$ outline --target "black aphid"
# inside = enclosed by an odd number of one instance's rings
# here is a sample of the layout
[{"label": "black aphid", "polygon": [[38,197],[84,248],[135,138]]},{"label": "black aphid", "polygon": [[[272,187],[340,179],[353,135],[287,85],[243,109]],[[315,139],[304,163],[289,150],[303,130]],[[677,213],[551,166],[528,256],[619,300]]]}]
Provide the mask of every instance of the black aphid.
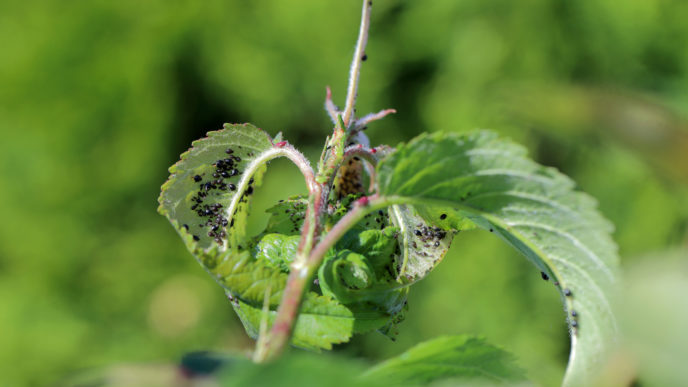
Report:
[{"label": "black aphid", "polygon": [[434,243],[434,247],[439,247],[440,243],[441,242],[437,241]]},{"label": "black aphid", "polygon": [[445,214],[441,214],[440,217],[441,220],[443,220],[447,218],[447,215]]},{"label": "black aphid", "polygon": [[568,289],[564,289],[563,292],[566,297],[568,297],[572,296],[572,294],[571,290],[567,288]]},{"label": "black aphid", "polygon": [[416,236],[422,236],[422,232],[419,230],[415,230],[414,232]]},{"label": "black aphid", "polygon": [[246,191],[246,194],[250,194],[249,195],[253,193],[253,187],[251,186],[249,186]]},{"label": "black aphid", "polygon": [[234,160],[237,162],[241,162],[241,158],[238,156],[234,156]]},{"label": "black aphid", "polygon": [[578,326],[578,322],[576,320],[572,320],[574,321],[571,321],[571,326],[575,328],[576,327]]},{"label": "black aphid", "polygon": [[227,186],[228,190],[233,191],[237,190],[236,189],[236,185],[231,183],[227,184]]},{"label": "black aphid", "polygon": [[230,154],[234,153],[232,152],[234,151],[230,148],[228,148],[225,152],[225,153]]},{"label": "black aphid", "polygon": [[229,171],[230,176],[234,176],[239,174],[239,171],[237,169],[233,169]]},{"label": "black aphid", "polygon": [[361,59],[362,61],[366,61],[367,59],[367,54],[363,54],[363,55]]},{"label": "black aphid", "polygon": [[549,278],[548,276],[545,272],[541,272],[541,275],[542,279],[546,281],[550,279]]},{"label": "black aphid", "polygon": [[493,232],[494,231],[491,227],[489,230],[489,232]]},{"label": "black aphid", "polygon": [[199,241],[200,239],[197,235],[193,235],[193,240],[195,241]]},{"label": "black aphid", "polygon": [[187,224],[183,224],[183,227],[188,231],[189,230],[189,226]]},{"label": "black aphid", "polygon": [[226,171],[222,171],[221,174],[222,177],[226,178],[230,177],[230,174]]},{"label": "black aphid", "polygon": [[200,182],[202,178],[201,177],[200,175],[195,175],[193,178],[195,182]]},{"label": "black aphid", "polygon": [[571,316],[573,317],[577,317],[578,315],[577,311],[573,310],[571,310]]}]

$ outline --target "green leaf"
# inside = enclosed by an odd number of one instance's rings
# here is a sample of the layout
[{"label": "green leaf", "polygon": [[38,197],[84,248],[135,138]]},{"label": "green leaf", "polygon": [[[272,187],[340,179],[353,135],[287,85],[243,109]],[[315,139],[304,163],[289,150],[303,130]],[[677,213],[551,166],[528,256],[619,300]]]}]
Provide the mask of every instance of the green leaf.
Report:
[{"label": "green leaf", "polygon": [[595,201],[585,194],[573,191],[574,182],[551,168],[543,167],[528,159],[523,148],[497,137],[494,133],[484,131],[468,135],[448,134],[424,135],[399,148],[380,162],[377,169],[379,192],[392,204],[413,204],[421,210],[439,209],[455,222],[467,218],[480,227],[494,233],[521,252],[556,284],[564,303],[571,332],[572,349],[564,384],[581,385],[592,379],[617,336],[617,324],[611,309],[610,299],[617,281],[616,267],[618,263],[617,248],[609,236],[613,226],[596,211]]},{"label": "green leaf", "polygon": [[[292,345],[302,348],[317,351],[321,349],[332,349],[332,345],[347,342],[353,334],[369,332],[382,327],[390,321],[390,315],[357,305],[345,306],[328,297],[320,296],[313,292],[308,292],[304,298],[291,340]],[[233,298],[233,307],[242,322],[248,335],[254,339],[258,338],[260,323],[264,316],[262,307],[243,302],[237,298]],[[276,317],[276,307],[272,306],[267,314],[268,323],[272,324]]]},{"label": "green leaf", "polygon": [[483,339],[461,335],[435,338],[417,345],[398,356],[388,360],[370,369],[363,377],[375,380],[383,380],[389,384],[410,384],[423,385],[445,379],[480,379],[495,382],[511,382],[525,380],[524,373],[515,363],[515,358],[509,353],[488,343]]},{"label": "green leaf", "polygon": [[300,235],[301,228],[305,215],[308,203],[307,198],[300,196],[296,196],[281,201],[274,206],[266,210],[267,213],[271,214],[264,233],[277,233],[285,235]]},{"label": "green leaf", "polygon": [[225,124],[224,130],[209,132],[205,138],[193,142],[191,149],[181,155],[181,159],[169,169],[171,176],[162,187],[158,211],[167,217],[182,236],[191,252],[195,253],[200,249],[206,249],[213,245],[220,245],[223,250],[228,248],[240,250],[245,238],[245,223],[248,211],[249,201],[254,188],[260,184],[267,160],[261,162],[263,155],[274,147],[268,134],[250,124],[236,125]]},{"label": "green leaf", "polygon": [[295,257],[300,239],[299,235],[289,236],[274,233],[264,235],[256,247],[255,255],[256,259],[263,259],[271,264],[285,273],[289,273],[289,266]]},{"label": "green leaf", "polygon": [[397,264],[399,278],[409,282],[413,282],[421,279],[431,271],[443,258],[450,246],[456,231],[446,224],[442,225],[438,216],[435,221],[427,220],[433,218],[420,216],[413,205],[396,205],[389,207],[393,222],[400,230],[400,244],[403,248]]}]

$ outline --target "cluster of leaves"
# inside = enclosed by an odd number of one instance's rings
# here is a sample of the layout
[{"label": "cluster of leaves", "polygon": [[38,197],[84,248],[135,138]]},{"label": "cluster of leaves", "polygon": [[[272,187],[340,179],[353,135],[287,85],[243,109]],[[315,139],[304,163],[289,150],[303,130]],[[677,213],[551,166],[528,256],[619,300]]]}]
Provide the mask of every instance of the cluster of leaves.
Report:
[{"label": "cluster of leaves", "polygon": [[[456,232],[479,227],[495,234],[522,253],[542,272],[543,278],[551,279],[561,294],[571,331],[572,351],[566,382],[573,385],[590,379],[608,351],[608,343],[616,336],[616,325],[608,299],[615,281],[616,249],[609,236],[611,225],[596,212],[593,199],[573,190],[573,183],[555,170],[540,166],[526,158],[524,149],[485,131],[467,135],[427,134],[391,150],[368,152],[373,181],[368,188],[376,193],[370,198],[335,188],[329,197],[321,239],[345,216],[356,210],[363,214],[327,252],[310,289],[306,289],[291,340],[294,346],[318,350],[346,341],[354,334],[377,330],[390,335],[402,318],[410,285],[426,276],[440,262]],[[269,210],[271,217],[265,230],[257,236],[246,236],[245,225],[252,192],[260,183],[268,160],[280,156],[285,143],[250,125],[228,125],[200,140],[170,170],[171,178],[163,187],[159,209],[175,226],[193,255],[226,292],[250,336],[258,338],[262,324],[271,324],[275,319],[301,237],[309,201],[302,197],[285,199]],[[343,177],[352,163],[344,163],[338,173]],[[360,181],[352,185],[365,190]]]}]

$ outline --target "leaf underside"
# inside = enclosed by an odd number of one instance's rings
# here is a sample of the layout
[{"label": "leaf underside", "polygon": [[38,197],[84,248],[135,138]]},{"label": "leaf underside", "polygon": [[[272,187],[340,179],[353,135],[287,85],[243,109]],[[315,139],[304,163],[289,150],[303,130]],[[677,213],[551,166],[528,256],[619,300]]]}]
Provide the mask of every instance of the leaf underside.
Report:
[{"label": "leaf underside", "polygon": [[617,249],[610,237],[612,226],[596,210],[596,202],[585,194],[573,191],[574,185],[572,181],[552,168],[543,167],[528,159],[524,148],[498,138],[494,133],[483,131],[467,135],[451,134],[423,135],[400,147],[381,161],[377,167],[379,194],[396,204],[412,204],[425,216],[438,216],[459,228],[468,221],[497,235],[523,254],[555,283],[564,303],[571,334],[572,348],[564,385],[580,385],[590,381],[600,366],[617,335],[617,325],[610,306],[610,300],[617,278]]}]

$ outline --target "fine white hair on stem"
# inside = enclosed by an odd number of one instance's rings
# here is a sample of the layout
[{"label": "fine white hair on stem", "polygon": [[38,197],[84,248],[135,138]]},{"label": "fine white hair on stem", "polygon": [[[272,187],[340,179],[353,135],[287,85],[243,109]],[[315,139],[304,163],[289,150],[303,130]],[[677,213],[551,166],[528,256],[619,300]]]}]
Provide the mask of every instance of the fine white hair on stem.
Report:
[{"label": "fine white hair on stem", "polygon": [[357,94],[360,71],[367,42],[370,23],[370,17],[372,1],[368,0],[364,0],[359,35],[350,69],[346,103],[342,118],[344,125],[348,128],[351,122]]},{"label": "fine white hair on stem", "polygon": [[332,93],[329,85],[326,90],[325,108],[333,123],[336,125],[338,120],[337,116],[341,114],[338,108],[332,100]]},{"label": "fine white hair on stem", "polygon": [[390,114],[396,113],[396,109],[386,109],[375,113],[371,113],[359,119],[354,121],[354,131],[360,130],[370,123],[374,121],[379,120]]}]

